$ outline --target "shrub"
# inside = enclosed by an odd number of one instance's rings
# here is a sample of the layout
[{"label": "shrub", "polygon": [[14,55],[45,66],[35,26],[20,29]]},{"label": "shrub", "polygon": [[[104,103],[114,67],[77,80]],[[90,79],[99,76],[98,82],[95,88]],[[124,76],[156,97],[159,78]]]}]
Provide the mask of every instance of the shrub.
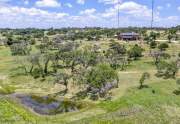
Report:
[{"label": "shrub", "polygon": [[144,85],[145,80],[150,78],[150,74],[148,72],[144,72],[141,77],[139,81],[140,85],[140,87],[138,88],[142,89],[143,87],[143,83]]},{"label": "shrub", "polygon": [[180,79],[179,77],[176,81],[176,84],[179,85],[180,85]]},{"label": "shrub", "polygon": [[117,74],[115,70],[111,68],[109,64],[100,64],[98,65],[89,71],[87,75],[87,83],[93,87],[98,88],[100,88],[106,84],[104,83],[115,81],[113,80],[117,79]]},{"label": "shrub", "polygon": [[179,77],[176,81],[177,86],[178,84],[178,89],[174,90],[173,93],[177,95],[180,95],[180,86],[179,88],[180,83],[180,79]]},{"label": "shrub", "polygon": [[153,41],[151,42],[150,43],[150,48],[155,49],[157,45],[158,44],[154,41]]},{"label": "shrub", "polygon": [[102,97],[105,96],[105,95],[109,90],[118,86],[118,76],[116,71],[112,68],[111,68],[109,64],[100,64],[96,66],[89,71],[86,76],[86,82],[88,85],[88,92],[92,93],[93,94],[99,94],[101,98]]},{"label": "shrub", "polygon": [[35,68],[32,73],[31,73],[34,78],[36,79],[42,76],[42,74],[43,70],[41,69]]},{"label": "shrub", "polygon": [[161,51],[164,51],[170,46],[166,43],[161,43],[158,47]]},{"label": "shrub", "polygon": [[136,44],[136,45],[129,50],[128,53],[129,58],[134,58],[132,59],[136,60],[140,57],[142,57],[143,48],[142,48]]},{"label": "shrub", "polygon": [[171,78],[175,78],[176,75],[179,69],[178,68],[177,62],[174,62],[174,61],[167,63],[169,62],[162,61],[160,62],[156,65],[158,71],[156,75],[156,76],[166,78],[166,79]]}]

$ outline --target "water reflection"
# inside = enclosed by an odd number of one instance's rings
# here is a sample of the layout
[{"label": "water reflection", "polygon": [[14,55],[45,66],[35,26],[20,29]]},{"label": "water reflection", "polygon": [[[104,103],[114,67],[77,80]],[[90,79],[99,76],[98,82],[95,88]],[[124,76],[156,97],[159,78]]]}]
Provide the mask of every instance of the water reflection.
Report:
[{"label": "water reflection", "polygon": [[67,112],[71,112],[78,111],[78,110],[80,106],[76,104],[76,103],[69,100],[57,100],[51,97],[47,96],[39,97],[40,96],[22,95],[16,95],[16,99],[17,97],[21,102],[22,104],[31,109],[35,112],[39,114],[46,115],[53,115]]}]

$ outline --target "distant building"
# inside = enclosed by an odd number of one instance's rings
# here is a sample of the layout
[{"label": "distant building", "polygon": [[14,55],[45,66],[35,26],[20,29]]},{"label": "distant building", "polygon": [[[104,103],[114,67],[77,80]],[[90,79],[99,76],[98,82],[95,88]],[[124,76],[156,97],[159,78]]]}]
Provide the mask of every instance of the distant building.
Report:
[{"label": "distant building", "polygon": [[121,40],[130,41],[139,40],[140,39],[140,35],[137,33],[133,32],[129,33],[130,32],[126,33],[122,33],[118,34],[118,39]]}]

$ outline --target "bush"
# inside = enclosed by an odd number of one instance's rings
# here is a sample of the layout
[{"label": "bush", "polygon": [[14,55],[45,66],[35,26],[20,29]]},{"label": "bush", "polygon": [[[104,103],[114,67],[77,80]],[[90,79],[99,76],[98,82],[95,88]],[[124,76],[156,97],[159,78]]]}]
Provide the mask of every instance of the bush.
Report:
[{"label": "bush", "polygon": [[[180,95],[180,87],[177,88],[179,89],[173,91],[174,94],[179,95]],[[179,86],[180,85],[180,79],[179,77],[176,81],[176,84]]]},{"label": "bush", "polygon": [[161,51],[164,51],[170,46],[166,43],[161,43],[158,47]]},{"label": "bush", "polygon": [[36,40],[35,39],[31,39],[30,42],[31,45],[35,45],[36,44]]},{"label": "bush", "polygon": [[86,76],[86,82],[88,85],[88,89],[87,91],[92,94],[99,94],[100,97],[105,96],[105,95],[109,90],[118,86],[118,76],[116,71],[112,68],[111,68],[109,64],[100,64],[96,66],[89,71]]},{"label": "bush", "polygon": [[42,76],[42,74],[43,70],[41,69],[39,69],[35,68],[32,73],[32,76],[36,79]]},{"label": "bush", "polygon": [[89,71],[89,72],[86,77],[87,77],[87,83],[93,87],[98,88],[100,88],[106,84],[104,83],[115,81],[113,80],[117,79],[117,74],[115,70],[111,68],[109,64],[100,64],[98,65]]},{"label": "bush", "polygon": [[178,70],[177,62],[172,62],[174,61],[167,63],[169,62],[162,61],[160,62],[156,65],[158,71],[156,75],[156,76],[165,78],[166,79],[171,78],[175,78],[177,73],[179,69]]},{"label": "bush", "polygon": [[148,72],[144,72],[141,77],[139,81],[140,84],[139,89],[142,89],[144,86],[144,82],[145,80],[150,78],[150,74]]},{"label": "bush", "polygon": [[176,81],[176,84],[179,85],[180,85],[180,79],[179,77]]},{"label": "bush", "polygon": [[153,41],[151,42],[150,43],[150,48],[155,49],[157,45],[158,44],[154,41]]},{"label": "bush", "polygon": [[29,55],[31,50],[32,50],[30,45],[27,44],[29,43],[23,42],[19,43],[15,43],[10,46],[11,54],[14,56],[18,56],[19,55],[20,56]]},{"label": "bush", "polygon": [[129,58],[134,58],[132,59],[136,60],[140,57],[142,57],[143,48],[142,48],[136,44],[136,45],[129,50],[128,53]]}]

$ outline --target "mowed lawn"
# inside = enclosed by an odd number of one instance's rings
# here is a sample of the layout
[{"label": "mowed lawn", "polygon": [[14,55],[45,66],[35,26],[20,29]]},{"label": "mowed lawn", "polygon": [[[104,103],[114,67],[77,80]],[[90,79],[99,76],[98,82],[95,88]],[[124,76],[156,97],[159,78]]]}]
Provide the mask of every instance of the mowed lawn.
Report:
[{"label": "mowed lawn", "polygon": [[[144,57],[141,59],[133,62],[129,65],[125,71],[119,71],[119,88],[112,90],[112,101],[106,101],[100,100],[96,102],[83,100],[86,103],[88,103],[88,107],[81,110],[77,112],[70,113],[53,116],[41,116],[34,113],[25,108],[20,104],[16,101],[4,96],[0,96],[0,124],[8,123],[9,124],[24,124],[28,123],[43,124],[61,124],[65,123],[72,124],[158,124],[178,124],[180,121],[180,96],[174,94],[173,91],[177,89],[178,87],[175,79],[170,79],[166,80],[155,76],[156,70],[151,57]],[[15,87],[15,92],[32,93],[43,95],[51,94],[58,92],[61,87],[58,86],[53,83],[52,79],[48,78],[47,80],[43,81],[40,79],[35,79],[30,76],[22,75],[16,75],[23,70],[17,68],[17,63],[15,62],[15,58],[11,56],[9,48],[4,47],[0,47],[0,77],[1,83],[9,85]],[[141,90],[138,89],[140,76],[141,76],[143,72],[149,72],[151,75],[150,79],[145,82],[148,86],[148,87]],[[176,49],[175,53],[179,52],[179,44],[175,45],[173,44],[168,50],[169,53],[173,54],[175,49]],[[104,47],[107,45],[105,43]]]}]

